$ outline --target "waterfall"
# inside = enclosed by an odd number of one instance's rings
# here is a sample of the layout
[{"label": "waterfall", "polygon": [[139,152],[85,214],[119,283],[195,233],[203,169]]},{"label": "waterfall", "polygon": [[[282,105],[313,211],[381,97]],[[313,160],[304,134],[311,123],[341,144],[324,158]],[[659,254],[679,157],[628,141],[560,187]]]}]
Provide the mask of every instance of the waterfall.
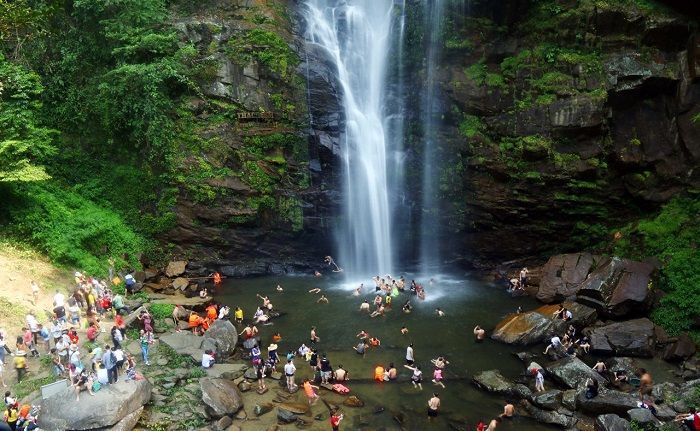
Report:
[{"label": "waterfall", "polygon": [[423,128],[423,172],[421,196],[420,259],[421,274],[428,275],[435,271],[435,267],[440,264],[439,230],[440,224],[439,218],[440,212],[437,196],[438,191],[436,186],[440,172],[436,170],[438,163],[438,153],[439,139],[436,128],[436,117],[440,111],[436,106],[439,102],[437,95],[436,71],[442,47],[442,23],[444,12],[445,0],[434,0],[425,4],[425,14],[424,33],[426,38],[425,75],[423,90],[421,94],[421,121]]},{"label": "waterfall", "polygon": [[392,173],[396,171],[391,143],[396,141],[387,138],[387,126],[392,123],[386,108],[387,90],[386,79],[388,54],[392,42],[393,10],[394,0],[357,0],[350,2],[339,0],[306,0],[304,13],[307,24],[306,40],[308,44],[315,44],[325,49],[337,68],[338,80],[343,90],[343,103],[346,127],[342,144],[345,174],[343,222],[338,232],[338,263],[350,274],[391,274],[393,267],[393,247],[391,231],[392,205],[395,177]]}]

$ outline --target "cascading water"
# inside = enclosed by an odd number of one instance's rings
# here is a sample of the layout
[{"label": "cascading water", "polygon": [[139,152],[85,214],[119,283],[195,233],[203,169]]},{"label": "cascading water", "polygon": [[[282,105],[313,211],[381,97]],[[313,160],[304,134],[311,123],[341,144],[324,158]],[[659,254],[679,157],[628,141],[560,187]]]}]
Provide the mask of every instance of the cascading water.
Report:
[{"label": "cascading water", "polygon": [[307,0],[304,12],[307,23],[307,43],[319,45],[326,50],[337,68],[338,80],[342,87],[346,126],[344,137],[345,189],[344,223],[339,233],[339,262],[349,274],[380,274],[391,273],[393,264],[393,248],[390,222],[392,217],[389,193],[395,191],[388,175],[394,169],[385,127],[388,122],[385,104],[387,94],[386,86],[387,55],[392,40],[393,0],[357,0],[350,4],[340,0]]},{"label": "cascading water", "polygon": [[437,95],[436,71],[442,46],[441,34],[445,0],[434,0],[425,4],[425,14],[424,33],[427,40],[425,62],[425,77],[423,89],[421,96],[421,121],[423,128],[423,172],[421,196],[420,257],[420,265],[422,274],[426,276],[434,272],[440,262],[439,231],[439,206],[436,197],[439,172],[436,169],[438,162],[438,140],[436,124],[436,118],[439,112],[436,106],[439,102]]}]

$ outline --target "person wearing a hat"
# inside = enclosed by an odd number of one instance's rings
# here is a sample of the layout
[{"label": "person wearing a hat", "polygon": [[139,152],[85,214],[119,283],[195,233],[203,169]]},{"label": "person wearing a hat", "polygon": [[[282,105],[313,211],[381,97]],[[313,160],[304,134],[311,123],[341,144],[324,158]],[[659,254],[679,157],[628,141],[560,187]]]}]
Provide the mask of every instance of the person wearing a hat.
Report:
[{"label": "person wearing a hat", "polygon": [[26,374],[27,370],[26,352],[18,349],[15,354],[13,361],[17,374],[17,382],[20,383],[24,375]]},{"label": "person wearing a hat", "polygon": [[277,348],[278,348],[277,344],[273,343],[268,346],[268,355],[269,361],[273,369],[273,371],[276,371],[276,365],[279,361],[279,358],[277,354]]}]

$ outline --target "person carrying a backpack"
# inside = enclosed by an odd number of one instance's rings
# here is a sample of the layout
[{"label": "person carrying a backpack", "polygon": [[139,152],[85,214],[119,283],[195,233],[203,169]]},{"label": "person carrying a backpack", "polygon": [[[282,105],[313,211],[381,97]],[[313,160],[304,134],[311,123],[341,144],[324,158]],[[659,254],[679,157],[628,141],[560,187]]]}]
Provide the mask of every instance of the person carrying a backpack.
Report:
[{"label": "person carrying a backpack", "polygon": [[117,359],[109,345],[105,345],[105,351],[102,357],[102,363],[106,369],[108,374],[108,384],[116,383],[118,379],[117,366]]}]

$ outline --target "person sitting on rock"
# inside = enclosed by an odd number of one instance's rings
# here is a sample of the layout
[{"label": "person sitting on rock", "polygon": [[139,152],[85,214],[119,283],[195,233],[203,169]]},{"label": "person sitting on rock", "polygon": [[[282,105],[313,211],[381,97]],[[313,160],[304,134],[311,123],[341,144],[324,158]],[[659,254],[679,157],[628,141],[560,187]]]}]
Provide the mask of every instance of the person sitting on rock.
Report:
[{"label": "person sitting on rock", "polygon": [[215,361],[215,358],[213,353],[212,350],[208,349],[206,350],[205,350],[202,356],[201,365],[204,368],[210,368],[214,365]]},{"label": "person sitting on rock", "polygon": [[590,344],[590,339],[586,336],[581,337],[583,338],[578,339],[575,343],[587,354],[589,353],[591,345]]}]

